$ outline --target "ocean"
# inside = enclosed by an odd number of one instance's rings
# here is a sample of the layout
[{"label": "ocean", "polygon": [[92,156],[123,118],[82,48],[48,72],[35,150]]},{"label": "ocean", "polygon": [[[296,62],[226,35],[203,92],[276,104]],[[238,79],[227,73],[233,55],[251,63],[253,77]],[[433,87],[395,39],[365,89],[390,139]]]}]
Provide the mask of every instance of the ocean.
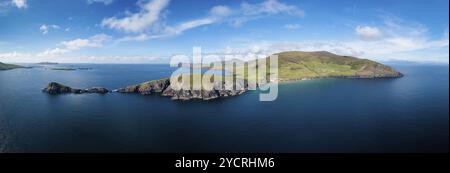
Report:
[{"label": "ocean", "polygon": [[448,152],[449,122],[449,65],[393,64],[393,67],[404,74],[403,78],[381,79],[321,79],[293,82],[280,84],[278,98],[273,102],[259,102],[259,91],[250,91],[240,96],[210,101],[173,101],[169,98],[155,95],[148,96],[114,93],[104,95],[92,94],[76,95],[72,94],[58,95],[49,95],[41,91],[48,83],[54,81],[77,88],[100,86],[114,89],[141,82],[170,76],[174,69],[166,65],[63,64],[58,66],[90,68],[87,70],[63,71],[51,70],[45,66],[23,69],[0,71],[0,152],[39,152],[80,152],[163,153],[186,152],[222,152],[340,153],[344,152],[361,153]]}]

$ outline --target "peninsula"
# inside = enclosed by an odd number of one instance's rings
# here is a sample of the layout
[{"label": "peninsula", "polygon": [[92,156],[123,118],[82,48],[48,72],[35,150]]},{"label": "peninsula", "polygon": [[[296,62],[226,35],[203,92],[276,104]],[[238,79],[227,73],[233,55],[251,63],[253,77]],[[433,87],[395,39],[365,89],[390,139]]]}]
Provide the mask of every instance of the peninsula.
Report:
[{"label": "peninsula", "polygon": [[[347,56],[342,56],[323,51],[315,52],[309,52],[292,51],[274,54],[278,56],[278,64],[279,76],[277,80],[279,82],[320,78],[389,78],[402,77],[403,74],[390,67],[374,61]],[[171,83],[169,78],[149,81],[124,87],[119,89],[113,90],[113,92],[124,93],[136,93],[144,95],[158,94],[162,96],[170,97],[174,100],[186,100],[195,99],[208,100],[239,95],[245,93],[249,87],[249,79],[254,79],[246,73],[244,76],[225,76],[224,81],[229,80],[236,80],[235,84],[239,89],[230,89],[226,90],[225,88],[231,88],[224,82],[212,82],[212,85],[220,89],[206,90],[202,89],[198,90],[176,90],[172,89]],[[97,93],[89,90],[73,90],[72,88],[52,82],[43,91],[51,94],[70,93]],[[235,67],[248,69],[248,67],[257,68],[256,60],[245,62],[243,66]],[[203,77],[211,74],[192,74],[191,78],[198,77]],[[223,70],[230,71],[233,70],[220,67],[213,70]],[[260,83],[258,79],[256,83],[258,86]],[[108,91],[105,87],[103,91]],[[268,71],[267,75],[271,74]]]},{"label": "peninsula", "polygon": [[18,65],[11,64],[7,64],[3,63],[0,62],[0,70],[7,70],[19,68],[26,68],[26,67]]}]

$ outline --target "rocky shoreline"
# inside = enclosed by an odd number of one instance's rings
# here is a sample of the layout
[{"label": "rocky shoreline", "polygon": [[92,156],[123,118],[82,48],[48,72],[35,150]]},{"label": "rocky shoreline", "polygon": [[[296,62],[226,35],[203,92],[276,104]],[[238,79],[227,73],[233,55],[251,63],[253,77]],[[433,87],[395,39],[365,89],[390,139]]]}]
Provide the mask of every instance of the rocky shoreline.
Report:
[{"label": "rocky shoreline", "polygon": [[312,77],[303,78],[291,79],[281,79],[280,78],[279,83],[286,83],[300,81],[308,80],[321,79],[333,78],[350,79],[373,79],[390,78],[400,78],[404,76],[404,74],[400,73],[393,75],[388,75],[370,76],[356,76],[358,75],[352,76],[330,76]]},{"label": "rocky shoreline", "polygon": [[[238,90],[235,89],[227,90],[223,88],[234,88],[231,86],[227,86],[228,84],[224,82],[214,82],[214,89],[210,90],[174,90],[171,86],[170,79],[168,78],[149,81],[139,84],[127,86],[123,88],[112,90],[102,87],[94,87],[86,89],[80,89],[72,88],[56,82],[49,83],[42,91],[53,95],[70,93],[75,94],[89,94],[93,93],[104,94],[111,92],[124,93],[122,94],[131,93],[146,95],[158,95],[166,97],[171,97],[172,100],[210,100],[235,96],[240,95],[248,91],[249,86],[245,80],[237,80],[236,84],[236,88],[242,88]],[[322,77],[304,78],[283,80],[278,81],[281,83],[286,83],[298,81],[319,79],[326,78],[345,78],[364,79],[387,78],[394,78],[403,77],[403,74],[399,73],[396,75],[372,76],[338,76]]]},{"label": "rocky shoreline", "polygon": [[[172,100],[190,100],[194,99],[201,100],[210,100],[240,95],[248,91],[248,87],[243,80],[237,80],[236,88],[242,88],[238,90],[234,89],[228,90],[224,89],[230,87],[224,82],[220,83],[218,82],[214,83],[214,89],[210,90],[175,90],[171,87],[170,83],[170,79],[162,79],[158,80],[154,80],[135,85],[131,85],[126,87],[114,90],[111,91],[105,88],[101,87],[95,87],[87,89],[76,89],[54,82],[49,83],[46,88],[42,91],[53,95],[70,93],[77,94],[85,94],[94,93],[105,94],[109,92],[126,93],[134,93],[144,95],[150,95],[157,94],[161,96],[167,97],[171,97]],[[221,87],[222,89],[216,89]]]}]

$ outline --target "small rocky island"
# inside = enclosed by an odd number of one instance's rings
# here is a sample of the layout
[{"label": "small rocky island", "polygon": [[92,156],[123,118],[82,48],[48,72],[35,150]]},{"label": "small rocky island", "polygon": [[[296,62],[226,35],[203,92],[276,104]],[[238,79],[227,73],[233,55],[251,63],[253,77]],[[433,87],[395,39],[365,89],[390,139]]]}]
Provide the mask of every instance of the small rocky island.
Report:
[{"label": "small rocky island", "polygon": [[[402,77],[403,74],[388,66],[370,60],[347,56],[342,56],[323,51],[315,52],[308,52],[292,51],[275,54],[278,55],[279,73],[278,82],[322,78],[391,78]],[[163,96],[170,97],[174,100],[189,100],[193,99],[208,100],[240,95],[248,91],[248,75],[242,78],[236,79],[235,87],[229,87],[227,82],[211,82],[214,86],[212,90],[195,90],[191,89],[185,90],[174,90],[172,86],[169,78],[154,80],[138,84],[127,86],[123,88],[112,90],[112,92],[125,93],[135,93],[143,95],[148,95],[157,94]],[[104,94],[109,92],[107,88],[97,87],[86,89],[74,89],[52,81],[43,91],[52,94],[75,93],[75,94],[96,93]],[[256,61],[250,61],[243,67],[236,67],[241,68],[250,66]],[[225,88],[234,88],[227,91]],[[237,90],[235,88],[241,88]]]}]

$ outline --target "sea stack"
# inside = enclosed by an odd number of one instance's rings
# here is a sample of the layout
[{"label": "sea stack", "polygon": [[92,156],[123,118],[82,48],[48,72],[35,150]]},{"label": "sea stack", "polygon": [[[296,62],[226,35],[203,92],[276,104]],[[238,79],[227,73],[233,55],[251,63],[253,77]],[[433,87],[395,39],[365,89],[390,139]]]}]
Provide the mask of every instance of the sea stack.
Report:
[{"label": "sea stack", "polygon": [[109,90],[105,88],[101,87],[94,87],[86,89],[80,89],[72,88],[56,82],[50,82],[43,90],[43,92],[56,95],[57,94],[64,94],[68,93],[79,94],[96,93],[101,94],[105,94],[109,92]]}]

